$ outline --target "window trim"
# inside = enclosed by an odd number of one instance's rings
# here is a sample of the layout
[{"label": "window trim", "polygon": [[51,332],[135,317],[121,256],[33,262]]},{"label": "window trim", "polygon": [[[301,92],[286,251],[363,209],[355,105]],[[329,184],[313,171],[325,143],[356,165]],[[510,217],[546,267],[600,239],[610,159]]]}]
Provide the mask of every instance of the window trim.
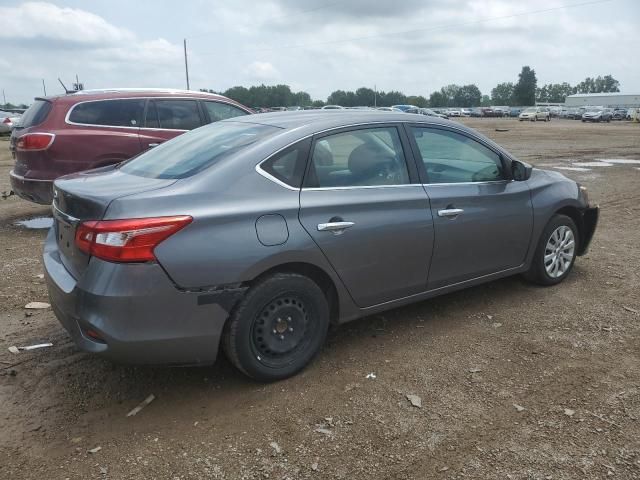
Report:
[{"label": "window trim", "polygon": [[[446,125],[438,124],[424,124],[411,122],[405,124],[409,141],[411,145],[422,184],[426,186],[449,185],[447,186],[458,185],[474,185],[485,184],[508,183],[513,181],[510,169],[511,159],[507,157],[504,153],[480,138],[464,130]],[[498,180],[470,182],[453,182],[431,183],[429,179],[423,159],[415,138],[412,131],[413,128],[428,128],[436,130],[440,130],[461,135],[478,143],[497,155],[501,163],[505,178]]]},{"label": "window trim", "polygon": [[[311,144],[311,136],[305,137],[280,149],[258,164],[255,168],[258,173],[263,176],[288,189],[298,191],[300,190],[303,183],[304,177],[309,159],[310,148]],[[285,181],[278,178],[274,175],[268,172],[262,168],[262,164],[272,160],[290,149],[295,149],[300,148],[301,150],[298,154],[296,161],[304,164],[301,166],[296,166],[297,169],[302,169],[299,173],[299,186],[295,186],[290,184]]]},{"label": "window trim", "polygon": [[[418,184],[420,180],[417,172],[412,169],[412,163],[413,153],[407,138],[405,137],[406,133],[403,126],[405,122],[374,122],[368,123],[337,127],[314,134],[312,143],[309,150],[307,162],[302,183],[302,191],[348,190],[353,189],[359,189],[382,188],[411,186]],[[403,152],[406,168],[410,183],[390,185],[339,186],[331,187],[314,187],[306,186],[312,162],[312,156],[316,143],[327,137],[348,132],[363,130],[381,129],[382,128],[394,128],[398,135]]]},{"label": "window trim", "polygon": [[[194,101],[196,105],[196,110],[200,121],[200,125],[190,130],[186,129],[168,128],[158,127],[144,128],[145,130],[166,131],[170,131],[187,132],[206,125],[204,122],[204,118],[202,108],[200,104],[199,99],[195,98],[172,98],[159,97],[155,98],[151,98],[147,99],[145,106],[145,114],[148,105],[153,102],[162,101],[182,101],[187,100]],[[155,105],[158,118],[158,124],[161,125],[160,116],[157,104]],[[142,122],[146,125],[146,114]]]},{"label": "window trim", "polygon": [[[149,100],[159,99],[162,100],[192,100],[199,101],[204,100],[200,97],[186,96],[137,96],[135,97],[119,97],[99,99],[89,100],[85,100],[75,103],[70,107],[65,116],[65,123],[69,125],[89,127],[126,129],[135,130],[158,131],[186,132],[190,130],[174,129],[158,128],[138,126],[139,127],[127,126],[119,126],[96,124],[88,124],[69,121],[70,114],[76,107],[78,105],[85,103],[119,100],[146,100],[144,110],[146,113],[146,106]],[[219,100],[215,100],[220,103],[224,103],[244,110],[236,104],[227,101]],[[248,112],[249,116],[253,112]],[[202,122],[202,113],[200,113],[201,117]],[[144,116],[142,120],[144,122]]]}]

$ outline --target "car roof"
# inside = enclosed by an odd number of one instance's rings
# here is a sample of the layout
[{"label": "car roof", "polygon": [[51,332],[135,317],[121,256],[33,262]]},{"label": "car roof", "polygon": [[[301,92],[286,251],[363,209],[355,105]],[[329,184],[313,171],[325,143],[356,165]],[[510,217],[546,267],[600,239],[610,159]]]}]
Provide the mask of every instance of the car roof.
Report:
[{"label": "car roof", "polygon": [[446,125],[454,125],[458,128],[468,129],[459,123],[435,117],[427,117],[423,115],[392,111],[370,110],[346,110],[316,110],[270,113],[264,113],[241,117],[236,117],[223,121],[255,123],[274,126],[285,129],[299,129],[319,131],[346,126],[371,123],[399,122],[434,123]]},{"label": "car roof", "polygon": [[182,97],[188,97],[217,100],[222,100],[236,104],[236,102],[221,95],[205,92],[175,89],[151,88],[109,88],[107,89],[92,89],[45,97],[38,97],[38,99],[76,103],[82,101],[115,98],[157,97],[165,97],[169,96]]}]

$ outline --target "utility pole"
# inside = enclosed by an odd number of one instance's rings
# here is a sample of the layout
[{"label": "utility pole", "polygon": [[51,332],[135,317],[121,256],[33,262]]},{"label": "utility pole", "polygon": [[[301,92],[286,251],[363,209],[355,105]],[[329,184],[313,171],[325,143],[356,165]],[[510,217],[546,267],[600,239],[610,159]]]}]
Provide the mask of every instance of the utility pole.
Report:
[{"label": "utility pole", "polygon": [[6,103],[6,98],[4,89],[2,89],[3,103],[3,105],[6,105],[7,101]]},{"label": "utility pole", "polygon": [[43,79],[42,78],[43,92],[45,97],[47,95],[46,90],[45,80]]},{"label": "utility pole", "polygon": [[187,50],[187,45],[186,38],[184,38],[184,54],[185,68],[186,80],[187,90],[190,90],[189,75],[188,69]]},{"label": "utility pole", "polygon": [[377,85],[374,84],[374,107],[378,108],[377,107]]}]

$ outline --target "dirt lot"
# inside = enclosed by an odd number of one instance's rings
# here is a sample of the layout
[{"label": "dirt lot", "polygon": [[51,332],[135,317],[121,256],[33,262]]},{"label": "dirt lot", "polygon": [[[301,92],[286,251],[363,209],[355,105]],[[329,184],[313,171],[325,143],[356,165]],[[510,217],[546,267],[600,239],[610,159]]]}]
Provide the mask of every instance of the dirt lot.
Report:
[{"label": "dirt lot", "polygon": [[[640,159],[640,125],[618,123],[590,125],[572,121],[530,124],[508,119],[465,119],[525,160],[547,168],[579,168],[563,172],[589,187],[591,198],[602,205],[601,222],[589,254],[579,259],[571,276],[560,287],[538,289],[514,277],[360,320],[333,331],[320,357],[298,377],[271,385],[256,384],[237,374],[223,358],[212,368],[139,368],[120,366],[77,352],[49,309],[27,314],[24,305],[31,301],[47,301],[40,256],[45,230],[30,230],[14,225],[17,220],[48,214],[48,210],[12,197],[0,202],[0,478],[112,478],[431,479],[565,479],[640,478],[640,164],[615,164],[611,166],[572,166],[572,162],[600,159]],[[7,190],[11,162],[6,141],[0,140],[0,191]],[[10,345],[24,345],[51,340],[53,348],[14,355],[7,350]],[[125,414],[151,393],[157,398],[134,418]],[[422,408],[411,406],[406,394],[421,396]]]}]

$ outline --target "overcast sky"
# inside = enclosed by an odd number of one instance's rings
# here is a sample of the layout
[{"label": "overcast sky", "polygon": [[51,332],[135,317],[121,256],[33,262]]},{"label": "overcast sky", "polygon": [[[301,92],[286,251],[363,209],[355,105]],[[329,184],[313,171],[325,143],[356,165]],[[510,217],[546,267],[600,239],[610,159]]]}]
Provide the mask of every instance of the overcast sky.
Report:
[{"label": "overcast sky", "polygon": [[[640,0],[613,0],[588,4],[586,0],[187,0],[136,0],[23,2],[0,0],[0,87],[5,90],[7,102],[29,103],[35,95],[41,95],[43,77],[49,94],[61,92],[57,76],[70,86],[77,72],[85,88],[122,87],[160,87],[185,88],[182,40],[187,37],[192,89],[210,88],[220,92],[231,86],[284,83],[324,100],[335,89],[355,89],[362,86],[426,96],[443,85],[476,83],[485,95],[499,82],[516,80],[522,65],[530,65],[537,72],[538,84],[567,81],[574,84],[589,76],[612,74],[627,92],[640,92]],[[579,4],[584,5],[561,9],[556,7]]]}]

